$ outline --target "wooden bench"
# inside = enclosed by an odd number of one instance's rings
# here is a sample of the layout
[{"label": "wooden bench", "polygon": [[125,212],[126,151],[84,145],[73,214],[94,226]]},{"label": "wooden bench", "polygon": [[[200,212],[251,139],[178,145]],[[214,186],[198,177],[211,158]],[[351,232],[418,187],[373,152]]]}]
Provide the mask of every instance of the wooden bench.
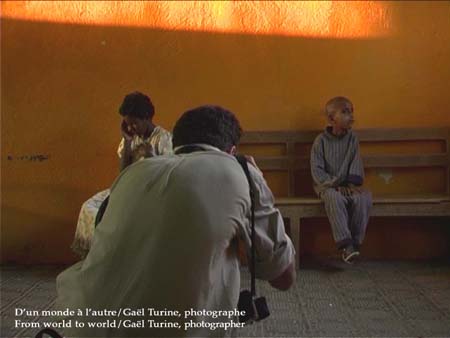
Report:
[{"label": "wooden bench", "polygon": [[[395,153],[385,154],[365,154],[362,148],[362,155],[365,168],[407,168],[440,167],[444,172],[444,180],[441,192],[432,194],[418,194],[381,196],[374,193],[371,216],[450,216],[450,128],[446,128],[384,129],[368,129],[356,130],[361,144],[408,142],[432,142],[441,144],[440,152],[399,154]],[[287,196],[276,197],[276,205],[280,210],[284,218],[289,219],[291,236],[297,253],[297,267],[300,260],[300,227],[302,218],[315,217],[327,217],[321,200],[313,196],[300,196],[295,193],[295,186],[296,172],[300,170],[309,171],[309,151],[299,155],[296,150],[299,144],[310,146],[321,130],[312,131],[254,131],[246,132],[241,140],[240,151],[254,155],[256,161],[262,172],[275,171],[282,171],[287,172]],[[277,155],[254,154],[252,149],[271,145],[281,146],[283,152]],[[312,181],[304,183],[311,185]]]}]

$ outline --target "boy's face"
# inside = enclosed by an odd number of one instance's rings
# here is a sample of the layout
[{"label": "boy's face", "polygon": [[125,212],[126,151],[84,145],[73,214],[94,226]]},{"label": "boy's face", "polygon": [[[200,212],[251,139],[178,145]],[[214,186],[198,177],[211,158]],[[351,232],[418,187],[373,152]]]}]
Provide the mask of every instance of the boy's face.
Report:
[{"label": "boy's face", "polygon": [[331,123],[337,127],[338,128],[343,130],[347,130],[351,128],[354,122],[353,109],[350,105],[345,105],[340,107],[336,107],[334,114],[331,118]]}]

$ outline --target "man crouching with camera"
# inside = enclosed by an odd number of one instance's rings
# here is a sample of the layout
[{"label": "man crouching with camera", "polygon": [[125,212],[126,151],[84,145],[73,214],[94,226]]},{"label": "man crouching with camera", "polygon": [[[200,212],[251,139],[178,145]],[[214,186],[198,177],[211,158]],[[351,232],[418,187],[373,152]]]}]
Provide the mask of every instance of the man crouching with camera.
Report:
[{"label": "man crouching with camera", "polygon": [[[174,154],[144,159],[126,168],[115,181],[111,189],[110,201],[102,219],[95,230],[93,244],[87,257],[61,273],[57,278],[57,308],[78,310],[93,309],[115,311],[114,322],[104,325],[106,318],[85,316],[83,320],[95,324],[69,328],[65,332],[67,336],[117,337],[222,337],[230,335],[231,322],[238,322],[235,312],[238,306],[240,290],[240,275],[237,239],[241,238],[246,244],[250,262],[253,242],[254,277],[267,281],[278,290],[287,290],[295,281],[295,252],[291,241],[286,234],[281,214],[274,206],[273,196],[262,175],[254,164],[246,165],[249,178],[238,160],[234,157],[241,134],[240,124],[232,112],[217,106],[202,106],[185,112],[175,125],[173,132]],[[247,292],[252,321],[267,315],[266,304],[252,292]],[[135,312],[136,316],[125,317],[123,310],[153,308],[151,317],[147,311]]]}]

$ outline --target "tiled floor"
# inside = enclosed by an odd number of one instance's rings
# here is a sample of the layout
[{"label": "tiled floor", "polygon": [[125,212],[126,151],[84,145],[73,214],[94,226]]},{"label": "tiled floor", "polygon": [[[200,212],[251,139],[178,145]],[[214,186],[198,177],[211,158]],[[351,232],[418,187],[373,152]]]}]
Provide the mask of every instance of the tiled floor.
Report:
[{"label": "tiled floor", "polygon": [[[261,322],[237,331],[238,336],[268,337],[450,337],[450,261],[432,262],[392,262],[364,261],[354,266],[349,267],[337,261],[324,261],[308,262],[299,272],[296,285],[287,292],[280,292],[273,289],[266,283],[258,282],[258,294],[266,296],[271,310],[271,317]],[[64,267],[31,267],[3,266],[1,280],[1,337],[32,337],[38,329],[16,328],[14,324],[16,307],[32,310],[52,309],[55,297],[55,277]],[[249,275],[243,272],[243,286],[249,285]],[[28,318],[38,322],[43,318]]]}]

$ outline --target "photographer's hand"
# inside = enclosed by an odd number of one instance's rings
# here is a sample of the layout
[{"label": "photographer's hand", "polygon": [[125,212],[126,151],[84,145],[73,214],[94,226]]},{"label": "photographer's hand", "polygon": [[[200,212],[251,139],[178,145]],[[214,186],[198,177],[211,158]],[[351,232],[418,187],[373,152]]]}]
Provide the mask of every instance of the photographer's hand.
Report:
[{"label": "photographer's hand", "polygon": [[295,282],[296,278],[295,263],[295,259],[286,269],[282,274],[273,280],[269,281],[269,284],[273,287],[277,289],[283,291],[287,291]]},{"label": "photographer's hand", "polygon": [[248,162],[254,167],[262,174],[260,175],[263,175],[262,171],[260,169],[257,165],[255,160],[253,156],[248,155],[244,155],[247,161]]}]

